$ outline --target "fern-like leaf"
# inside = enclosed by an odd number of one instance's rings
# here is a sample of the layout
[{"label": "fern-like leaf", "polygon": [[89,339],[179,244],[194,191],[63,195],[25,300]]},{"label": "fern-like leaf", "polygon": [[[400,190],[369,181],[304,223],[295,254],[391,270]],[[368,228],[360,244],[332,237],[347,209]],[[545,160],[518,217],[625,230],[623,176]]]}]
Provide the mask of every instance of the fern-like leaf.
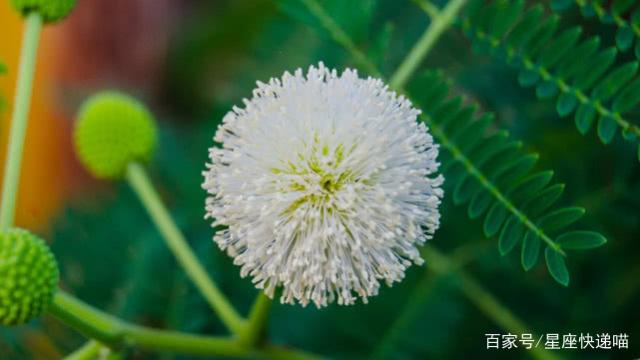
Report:
[{"label": "fern-like leaf", "polygon": [[[582,28],[578,26],[563,30],[559,29],[560,18],[557,14],[545,15],[544,7],[539,4],[525,10],[524,0],[497,0],[488,4],[481,0],[475,0],[463,20],[463,30],[475,44],[475,48],[487,51],[506,60],[510,64],[520,69],[519,82],[524,87],[535,87],[538,98],[556,98],[558,115],[566,116],[574,112],[576,126],[583,135],[597,122],[597,134],[605,145],[611,142],[620,127],[624,138],[630,141],[637,141],[640,136],[640,127],[629,120],[627,115],[639,108],[640,100],[640,79],[638,75],[638,62],[634,61],[619,65],[614,65],[617,53],[616,47],[601,49],[600,40],[597,36],[581,39]],[[639,159],[640,155],[640,145],[638,145]]]},{"label": "fern-like leaf", "polygon": [[471,218],[484,217],[484,231],[487,237],[498,236],[498,247],[502,256],[510,253],[522,242],[521,253],[522,265],[525,270],[530,270],[537,262],[544,243],[547,267],[555,280],[564,285],[568,285],[569,277],[565,262],[565,250],[593,248],[607,242],[602,235],[592,232],[566,230],[584,214],[584,209],[575,207],[553,208],[565,188],[563,184],[551,184],[553,173],[549,171],[532,171],[539,155],[523,151],[521,142],[511,139],[506,131],[489,132],[494,116],[486,114],[476,118],[476,105],[464,106],[461,97],[450,97],[448,85],[440,73],[432,71],[415,78],[409,85],[408,92],[412,99],[423,111],[422,120],[428,124],[433,135],[446,151],[442,153],[443,172],[453,189],[453,200],[458,204],[468,203],[468,213]]},{"label": "fern-like leaf", "polygon": [[617,28],[615,40],[617,48],[623,52],[634,48],[636,58],[640,59],[640,8],[636,0],[616,0],[609,2],[586,0],[551,0],[551,9],[557,12],[561,12],[571,8],[574,4],[578,6],[582,15],[587,18],[597,17],[603,24],[612,24]]}]

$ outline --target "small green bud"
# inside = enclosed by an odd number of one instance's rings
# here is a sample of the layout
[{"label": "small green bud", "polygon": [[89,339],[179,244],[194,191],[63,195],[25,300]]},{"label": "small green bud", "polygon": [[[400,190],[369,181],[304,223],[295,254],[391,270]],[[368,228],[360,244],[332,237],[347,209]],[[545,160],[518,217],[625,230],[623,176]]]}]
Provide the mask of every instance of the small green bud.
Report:
[{"label": "small green bud", "polygon": [[52,300],[59,280],[59,275],[57,263],[52,253],[43,240],[25,230],[19,229],[13,229],[0,232],[0,324],[5,326],[22,324],[40,316],[46,311]]},{"label": "small green bud", "polygon": [[76,0],[11,0],[12,6],[19,12],[24,15],[34,11],[40,13],[44,21],[44,22],[51,23],[59,21],[66,17],[74,8],[76,4]]},{"label": "small green bud", "polygon": [[89,98],[83,105],[80,110],[75,128],[74,139],[76,151],[80,160],[95,177],[105,179],[115,179],[123,176],[129,163],[135,161],[145,162],[149,160],[156,145],[156,128],[153,116],[142,103],[131,97],[117,92],[108,91],[97,94]]}]

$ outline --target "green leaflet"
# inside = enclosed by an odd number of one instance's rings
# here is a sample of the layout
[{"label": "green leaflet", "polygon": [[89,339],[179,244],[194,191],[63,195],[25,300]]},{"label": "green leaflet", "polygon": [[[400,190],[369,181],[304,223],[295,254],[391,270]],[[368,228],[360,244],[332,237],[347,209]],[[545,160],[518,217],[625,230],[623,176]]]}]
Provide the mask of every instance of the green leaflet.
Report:
[{"label": "green leaflet", "polygon": [[563,93],[559,98],[556,107],[557,113],[562,117],[566,116],[573,112],[578,102],[578,101],[574,94],[570,93]]},{"label": "green leaflet", "polygon": [[522,247],[521,256],[521,261],[523,268],[527,271],[534,267],[538,260],[541,246],[541,241],[535,234],[531,232],[527,232],[524,238]]},{"label": "green leaflet", "polygon": [[585,208],[575,207],[570,207],[558,210],[557,210],[548,214],[544,216],[538,221],[538,225],[544,228],[548,231],[553,231],[567,226],[573,223],[578,220],[583,216],[585,212]]},{"label": "green leaflet", "polygon": [[542,214],[546,209],[555,203],[560,197],[564,190],[564,184],[556,184],[543,190],[536,194],[536,196],[524,204],[524,207],[528,213],[538,216]]},{"label": "green leaflet", "polygon": [[617,30],[616,36],[616,45],[621,51],[625,51],[629,49],[633,45],[634,35],[632,30],[628,27],[622,27]]},{"label": "green leaflet", "polygon": [[629,84],[625,87],[623,89],[613,103],[613,108],[614,112],[621,113],[627,112],[635,107],[640,101],[640,78],[635,80]]},{"label": "green leaflet", "polygon": [[[535,86],[536,96],[542,99],[555,98],[557,113],[563,117],[575,112],[576,127],[581,134],[586,134],[597,118],[597,134],[604,144],[610,143],[614,138],[618,128],[624,129],[626,134],[634,134],[623,138],[628,141],[638,141],[640,129],[631,119],[640,102],[640,80],[637,60],[615,66],[618,49],[625,50],[631,47],[634,35],[640,32],[630,25],[640,25],[640,8],[632,14],[631,24],[623,23],[624,19],[613,14],[605,18],[606,9],[599,8],[596,2],[593,9],[603,21],[615,22],[620,28],[617,33],[616,47],[601,49],[599,37],[595,36],[581,40],[582,28],[578,25],[565,30],[559,28],[560,20],[558,14],[545,15],[544,6],[538,3],[525,10],[523,0],[494,0],[483,6],[479,5],[480,10],[467,13],[462,23],[464,32],[478,49],[486,49],[489,53],[502,58],[511,65],[519,68],[518,82],[524,87]],[[489,17],[501,20],[498,31],[487,32]],[[556,12],[567,7],[572,1],[553,1],[551,5]],[[629,4],[619,4],[616,9],[627,9]],[[583,13],[587,14],[591,6],[582,6]],[[640,42],[636,41],[636,50],[640,52]],[[472,0],[473,5],[483,0]]]},{"label": "green leaflet", "polygon": [[[582,15],[587,18],[597,16],[602,23],[614,25],[617,29],[615,38],[617,47],[622,51],[627,51],[640,36],[639,32],[632,28],[637,27],[640,20],[640,8],[633,9],[637,2],[634,0],[616,0],[612,2],[611,6],[604,6],[602,1],[555,0],[551,2],[551,9],[555,12],[561,12],[567,10],[575,2],[580,8]],[[631,16],[627,16],[631,12]],[[636,54],[639,59],[640,57]]]},{"label": "green leaflet", "polygon": [[558,236],[557,241],[561,245],[563,249],[569,249],[573,250],[582,249],[589,249],[598,247],[604,245],[607,241],[605,237],[598,233],[589,231],[572,231]]},{"label": "green leaflet", "polygon": [[[550,184],[553,175],[552,171],[533,171],[539,155],[523,151],[521,142],[511,140],[505,131],[488,134],[494,119],[489,115],[475,115],[478,105],[468,105],[459,97],[446,97],[448,87],[440,72],[429,71],[411,81],[408,88],[409,95],[417,106],[423,109],[423,119],[431,129],[432,133],[443,149],[443,171],[449,185],[453,187],[453,202],[459,205],[468,203],[467,211],[470,218],[478,218],[484,215],[483,229],[487,237],[498,235],[498,250],[503,255],[508,254],[522,241],[521,261],[524,269],[528,270],[536,264],[542,243],[546,244],[549,251],[556,253],[564,265],[564,249],[550,236],[562,231],[581,217],[585,211],[581,208],[571,207],[562,208],[554,205],[564,190],[564,184]],[[557,266],[550,270],[556,280],[564,284],[568,283],[568,272],[565,280]],[[552,262],[556,266],[558,261]]]},{"label": "green leaflet", "polygon": [[547,267],[550,273],[555,280],[559,283],[565,286],[569,286],[569,275],[564,258],[560,254],[548,246],[545,251],[545,256]]},{"label": "green leaflet", "polygon": [[576,126],[579,132],[584,135],[588,132],[594,120],[596,115],[596,111],[590,104],[584,104],[579,107],[575,117]]},{"label": "green leaflet", "polygon": [[613,139],[615,135],[618,126],[614,120],[610,116],[604,117],[605,116],[599,118],[598,124],[598,128],[597,130],[598,136],[604,144],[610,143]]},{"label": "green leaflet", "polygon": [[512,217],[508,219],[505,225],[504,225],[500,234],[498,245],[500,254],[504,256],[512,250],[522,238],[524,234],[525,229],[522,223],[517,218],[512,216]]},{"label": "green leaflet", "polygon": [[621,87],[625,85],[635,76],[638,65],[638,61],[634,61],[619,67],[602,80],[599,85],[595,87],[592,94],[593,98],[600,101],[605,101],[610,99]]}]

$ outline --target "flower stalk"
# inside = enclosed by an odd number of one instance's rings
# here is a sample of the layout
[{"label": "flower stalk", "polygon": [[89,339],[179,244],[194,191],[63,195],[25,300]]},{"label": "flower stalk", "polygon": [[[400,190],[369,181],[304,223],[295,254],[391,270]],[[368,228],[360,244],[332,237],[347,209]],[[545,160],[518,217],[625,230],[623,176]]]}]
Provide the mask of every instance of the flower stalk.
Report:
[{"label": "flower stalk", "polygon": [[37,12],[31,12],[26,17],[15,95],[9,142],[5,165],[0,212],[0,230],[5,230],[11,227],[14,221],[16,202],[24,144],[27,127],[36,62],[38,45],[43,22],[42,16]]},{"label": "flower stalk", "polygon": [[241,342],[246,345],[253,347],[259,344],[265,335],[269,317],[269,312],[273,301],[261,291],[260,291],[251,309],[246,327],[240,338]]},{"label": "flower stalk", "polygon": [[126,169],[126,179],[136,193],[171,250],[181,265],[212,308],[220,317],[222,321],[229,329],[233,333],[238,336],[245,331],[245,321],[237,312],[215,283],[209,276],[189,246],[183,235],[176,225],[151,182],[143,166],[133,161]]},{"label": "flower stalk", "polygon": [[467,0],[451,0],[442,11],[432,14],[431,23],[428,28],[423,34],[404,60],[390,79],[390,87],[394,89],[402,89],[440,37],[444,31],[448,29],[455,19],[457,15],[462,8],[466,4]]}]

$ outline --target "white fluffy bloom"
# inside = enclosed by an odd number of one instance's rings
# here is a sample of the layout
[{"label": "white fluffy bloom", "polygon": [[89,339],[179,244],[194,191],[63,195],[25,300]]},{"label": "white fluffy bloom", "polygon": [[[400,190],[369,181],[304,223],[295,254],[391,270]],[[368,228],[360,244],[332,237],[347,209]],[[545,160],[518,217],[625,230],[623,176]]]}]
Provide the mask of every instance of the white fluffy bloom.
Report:
[{"label": "white fluffy bloom", "polygon": [[419,113],[405,97],[397,95],[378,79],[361,79],[354,70],[347,69],[341,75],[320,63],[318,67],[311,66],[306,75],[299,68],[293,75],[287,72],[279,79],[273,78],[266,84],[258,82],[251,100],[244,100],[244,108],[235,107],[224,118],[213,139],[223,147],[211,147],[203,187],[211,194],[206,203],[207,217],[215,219],[212,226],[227,225],[213,237],[218,246],[227,252],[241,268],[241,276],[251,275],[255,285],[272,297],[276,288],[283,287],[281,302],[307,304],[312,300],[319,308],[336,300],[340,304],[353,304],[359,295],[364,301],[377,294],[382,280],[389,285],[402,279],[410,263],[422,264],[417,246],[431,238],[438,226],[443,177],[436,176],[438,148],[424,124],[416,122]]}]

